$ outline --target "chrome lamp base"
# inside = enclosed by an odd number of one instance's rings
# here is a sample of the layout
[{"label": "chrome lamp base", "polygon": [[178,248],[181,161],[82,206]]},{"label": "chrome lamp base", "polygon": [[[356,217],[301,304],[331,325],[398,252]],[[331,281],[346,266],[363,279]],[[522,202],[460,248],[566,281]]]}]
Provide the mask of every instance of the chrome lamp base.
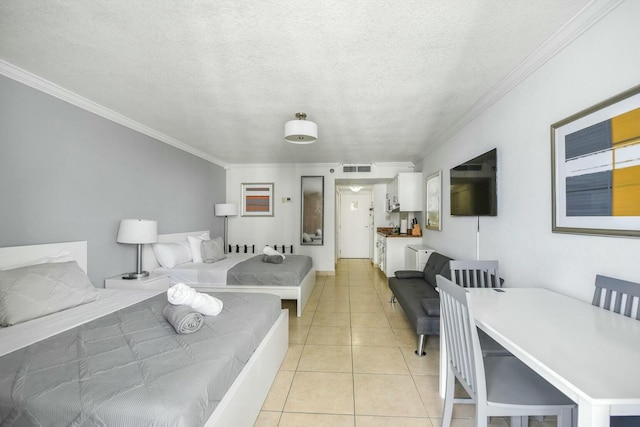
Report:
[{"label": "chrome lamp base", "polygon": [[149,272],[145,271],[141,271],[143,272],[134,272],[123,275],[123,279],[128,279],[132,280],[144,278],[149,276]]}]

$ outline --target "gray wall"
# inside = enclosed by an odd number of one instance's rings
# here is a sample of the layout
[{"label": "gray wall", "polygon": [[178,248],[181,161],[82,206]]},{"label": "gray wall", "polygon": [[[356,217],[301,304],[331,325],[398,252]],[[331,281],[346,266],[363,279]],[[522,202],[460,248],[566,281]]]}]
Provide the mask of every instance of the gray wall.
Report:
[{"label": "gray wall", "polygon": [[135,245],[119,244],[115,242],[120,218],[157,219],[160,234],[193,230],[211,230],[212,235],[222,235],[223,221],[213,216],[213,204],[225,201],[225,172],[223,168],[0,75],[0,247],[87,239],[89,276],[96,287],[104,287],[104,278],[135,270]]}]

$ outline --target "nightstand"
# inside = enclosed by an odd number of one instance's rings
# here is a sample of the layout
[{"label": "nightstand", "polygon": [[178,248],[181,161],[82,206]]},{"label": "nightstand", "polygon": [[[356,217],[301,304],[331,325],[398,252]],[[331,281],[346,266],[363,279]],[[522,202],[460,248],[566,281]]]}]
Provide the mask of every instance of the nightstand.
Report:
[{"label": "nightstand", "polygon": [[105,288],[110,289],[150,289],[167,290],[171,285],[168,275],[156,274],[152,274],[146,277],[139,279],[123,279],[124,274],[105,279]]}]

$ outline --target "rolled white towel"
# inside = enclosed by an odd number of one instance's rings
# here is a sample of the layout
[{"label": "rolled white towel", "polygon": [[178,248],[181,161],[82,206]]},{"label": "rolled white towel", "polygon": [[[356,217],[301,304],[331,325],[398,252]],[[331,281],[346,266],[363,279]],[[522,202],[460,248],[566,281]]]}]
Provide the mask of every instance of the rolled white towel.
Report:
[{"label": "rolled white towel", "polygon": [[267,245],[263,249],[263,254],[269,256],[273,256],[277,255],[281,256],[284,261],[285,257],[286,256]]},{"label": "rolled white towel", "polygon": [[172,304],[177,305],[186,305],[190,307],[194,310],[204,315],[215,316],[219,314],[223,308],[223,302],[220,300],[208,294],[198,292],[183,283],[178,283],[167,290],[168,301]]}]

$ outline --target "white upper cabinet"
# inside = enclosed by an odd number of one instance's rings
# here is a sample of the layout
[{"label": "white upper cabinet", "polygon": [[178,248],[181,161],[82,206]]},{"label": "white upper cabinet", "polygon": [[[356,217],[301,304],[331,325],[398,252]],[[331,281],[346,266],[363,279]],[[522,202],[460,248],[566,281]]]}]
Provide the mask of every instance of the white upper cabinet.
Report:
[{"label": "white upper cabinet", "polygon": [[406,212],[415,212],[423,210],[423,193],[422,172],[413,172],[411,173],[399,173],[394,181],[394,185],[396,190],[397,201],[399,204],[399,211]]}]

